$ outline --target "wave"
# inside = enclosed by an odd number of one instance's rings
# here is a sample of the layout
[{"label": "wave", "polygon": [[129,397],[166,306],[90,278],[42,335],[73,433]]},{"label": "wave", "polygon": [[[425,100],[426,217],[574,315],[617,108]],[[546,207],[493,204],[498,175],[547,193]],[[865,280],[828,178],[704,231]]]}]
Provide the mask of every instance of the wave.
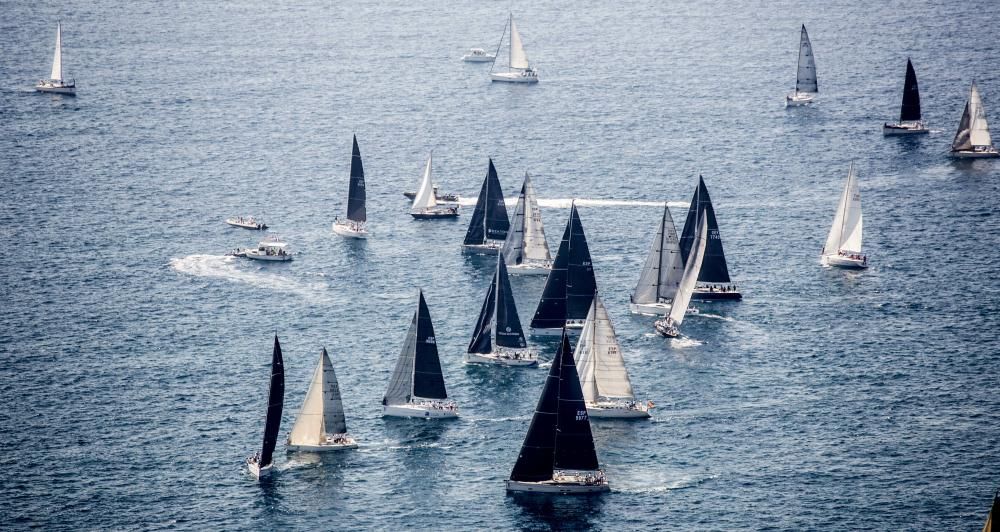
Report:
[{"label": "wave", "polygon": [[672,338],[670,341],[671,347],[678,348],[685,348],[696,347],[704,344],[705,343],[691,338],[685,337],[679,337],[677,338]]},{"label": "wave", "polygon": [[[538,198],[538,203],[540,207],[569,209],[574,201],[578,206],[585,207],[641,206],[644,207],[662,207],[665,202],[633,200],[603,199],[559,198],[549,198],[551,199]],[[459,204],[465,206],[473,206],[477,203],[477,198],[460,198]],[[683,208],[689,207],[689,202],[667,202],[670,207]],[[506,197],[504,203],[508,206],[515,206],[517,202],[517,197]]]},{"label": "wave", "polygon": [[276,274],[240,269],[235,256],[197,254],[183,257],[170,259],[170,268],[177,272],[198,277],[223,279],[229,281],[247,284],[255,287],[299,294],[307,297],[314,298],[319,294],[325,294],[328,287],[325,283],[304,283],[288,277]]},{"label": "wave", "polygon": [[641,486],[622,486],[618,489],[613,489],[612,491],[637,494],[648,493],[657,493],[692,488],[717,478],[717,474],[704,477],[696,477],[686,476],[665,485]]},{"label": "wave", "polygon": [[717,319],[729,322],[735,322],[735,319],[731,317],[714,314],[706,313],[700,313],[696,316],[713,319]]}]

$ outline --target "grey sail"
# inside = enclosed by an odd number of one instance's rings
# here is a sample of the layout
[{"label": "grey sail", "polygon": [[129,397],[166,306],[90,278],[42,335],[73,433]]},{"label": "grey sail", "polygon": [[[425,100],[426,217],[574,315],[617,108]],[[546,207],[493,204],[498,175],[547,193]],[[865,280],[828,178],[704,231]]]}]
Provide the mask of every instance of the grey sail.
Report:
[{"label": "grey sail", "polygon": [[323,363],[323,378],[324,382],[323,395],[324,417],[324,429],[327,434],[338,434],[347,432],[346,422],[339,384],[335,371],[325,348],[322,353]]},{"label": "grey sail", "polygon": [[383,405],[403,404],[408,403],[415,398],[432,399],[446,399],[447,395],[437,350],[435,337],[429,313],[422,291],[419,295],[418,308],[413,317],[399,358],[383,401]]},{"label": "grey sail", "polygon": [[952,144],[952,151],[969,150],[973,148],[971,141],[971,125],[970,106],[968,101],[963,112],[958,130]]},{"label": "grey sail", "polygon": [[402,350],[393,373],[386,393],[383,399],[383,405],[408,403],[412,397],[414,357],[416,349],[417,325],[417,313],[415,313],[403,344]]},{"label": "grey sail", "polygon": [[811,44],[806,28],[803,23],[801,29],[796,84],[796,91],[801,92],[814,93],[818,92],[817,74],[815,61]]},{"label": "grey sail", "polygon": [[641,304],[651,304],[673,298],[683,274],[684,263],[679,245],[679,241],[675,226],[668,207],[664,205],[664,210],[659,224],[637,284],[632,297],[632,303]]},{"label": "grey sail", "polygon": [[510,265],[519,265],[528,260],[532,260],[546,262],[551,261],[551,254],[546,241],[541,215],[532,183],[527,172],[518,199],[505,243],[502,250],[505,261]]}]

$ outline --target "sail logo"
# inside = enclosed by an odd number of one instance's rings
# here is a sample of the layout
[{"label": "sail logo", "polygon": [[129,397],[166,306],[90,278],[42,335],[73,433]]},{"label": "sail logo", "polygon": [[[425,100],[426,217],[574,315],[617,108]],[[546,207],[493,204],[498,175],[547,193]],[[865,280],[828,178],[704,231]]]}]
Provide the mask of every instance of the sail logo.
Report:
[{"label": "sail logo", "polygon": [[584,408],[584,410],[578,410],[576,413],[576,421],[584,421],[588,419],[587,416],[587,412]]},{"label": "sail logo", "polygon": [[425,343],[430,344],[436,344],[436,340],[434,336],[429,336],[425,341]]}]

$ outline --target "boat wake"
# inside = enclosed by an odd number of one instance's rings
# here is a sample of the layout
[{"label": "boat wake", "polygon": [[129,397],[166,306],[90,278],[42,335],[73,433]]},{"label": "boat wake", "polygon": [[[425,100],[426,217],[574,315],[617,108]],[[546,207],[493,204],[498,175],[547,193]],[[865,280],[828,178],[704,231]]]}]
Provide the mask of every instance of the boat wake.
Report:
[{"label": "boat wake", "polygon": [[198,277],[215,278],[242,283],[261,288],[298,294],[314,299],[317,295],[326,293],[327,287],[326,283],[303,283],[284,276],[241,269],[235,257],[229,256],[196,254],[170,260],[170,268],[177,272]]},{"label": "boat wake", "polygon": [[635,494],[654,493],[661,493],[675,490],[679,490],[693,488],[717,478],[717,475],[709,475],[711,476],[697,477],[685,476],[667,484],[650,486],[637,486],[621,485],[621,483],[613,484],[613,491]]},{"label": "boat wake", "polygon": [[729,322],[735,322],[735,320],[731,317],[714,314],[704,313],[700,313],[696,315],[704,318],[717,319]]},{"label": "boat wake", "polygon": [[677,338],[672,338],[670,341],[671,347],[676,348],[687,348],[696,347],[704,344],[705,343],[691,338],[685,337],[679,337]]},{"label": "boat wake", "polygon": [[[629,206],[654,207],[662,207],[664,202],[632,200],[598,199],[564,198],[553,198],[549,199],[539,198],[537,200],[539,207],[552,208],[562,208],[566,209],[570,208],[574,201],[578,207],[606,207]],[[462,197],[459,203],[464,206],[475,206],[477,202],[477,198]],[[673,201],[668,203],[669,207],[684,208],[690,207],[688,202],[677,202]],[[517,202],[518,197],[509,197],[505,199],[505,204],[510,207],[515,206]]]}]

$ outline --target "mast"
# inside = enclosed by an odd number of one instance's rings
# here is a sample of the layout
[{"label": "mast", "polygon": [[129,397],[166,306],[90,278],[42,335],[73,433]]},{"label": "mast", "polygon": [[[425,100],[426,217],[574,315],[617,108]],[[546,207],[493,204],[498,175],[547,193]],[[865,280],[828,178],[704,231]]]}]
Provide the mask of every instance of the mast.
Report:
[{"label": "mast", "polygon": [[593,471],[599,468],[587,410],[581,385],[567,336],[564,330],[560,347],[553,365],[560,364],[558,402],[553,463],[553,468],[557,470],[576,470]]},{"label": "mast", "polygon": [[271,464],[273,460],[273,452],[275,448],[280,427],[283,406],[284,384],[284,374],[282,354],[278,338],[275,334],[273,346],[267,412],[261,453],[258,465],[263,468]]},{"label": "mast", "polygon": [[589,248],[579,215],[574,203],[571,208],[571,230],[569,244],[569,259],[567,263],[566,288],[566,320],[585,320],[597,289]]},{"label": "mast", "polygon": [[501,347],[519,349],[527,346],[514,299],[505,262],[502,256],[498,256],[495,278],[496,293],[495,302],[495,324],[494,331],[496,344]]},{"label": "mast", "polygon": [[797,67],[796,88],[796,92],[801,92],[818,93],[818,86],[816,72],[816,67],[810,40],[804,24],[801,26],[800,41],[800,47]]},{"label": "mast", "polygon": [[703,178],[699,175],[699,182],[689,208],[679,243],[682,259],[687,264],[694,239],[698,218],[702,210],[707,218],[708,230],[708,242],[704,260],[698,281],[708,283],[731,283],[720,233],[713,206]]},{"label": "mast", "polygon": [[366,221],[366,196],[365,179],[363,165],[357,140],[355,135],[353,139],[352,156],[350,175],[350,181],[348,199],[347,218],[358,223]]},{"label": "mast", "polygon": [[600,397],[634,399],[634,393],[613,325],[601,298],[596,293],[574,355],[579,372],[585,400],[589,402],[596,402]]},{"label": "mast", "polygon": [[515,29],[512,17],[512,12],[509,12],[509,19],[508,24],[511,29],[510,43],[508,53],[508,71],[513,69],[514,40],[514,33]]},{"label": "mast", "polygon": [[903,94],[900,113],[900,122],[916,122],[921,120],[921,111],[918,84],[914,69],[908,57]]},{"label": "mast", "polygon": [[707,240],[710,234],[708,227],[708,217],[703,215],[700,219],[694,238],[695,246],[684,271],[684,275],[670,308],[669,317],[673,322],[675,327],[679,327],[682,322],[699,278],[708,245]]},{"label": "mast", "polygon": [[544,383],[538,402],[519,454],[510,476],[510,480],[526,482],[537,482],[551,480],[553,476],[554,453],[559,402],[560,379],[562,366],[560,362],[563,352],[569,351],[567,338],[564,331],[561,345]]}]

